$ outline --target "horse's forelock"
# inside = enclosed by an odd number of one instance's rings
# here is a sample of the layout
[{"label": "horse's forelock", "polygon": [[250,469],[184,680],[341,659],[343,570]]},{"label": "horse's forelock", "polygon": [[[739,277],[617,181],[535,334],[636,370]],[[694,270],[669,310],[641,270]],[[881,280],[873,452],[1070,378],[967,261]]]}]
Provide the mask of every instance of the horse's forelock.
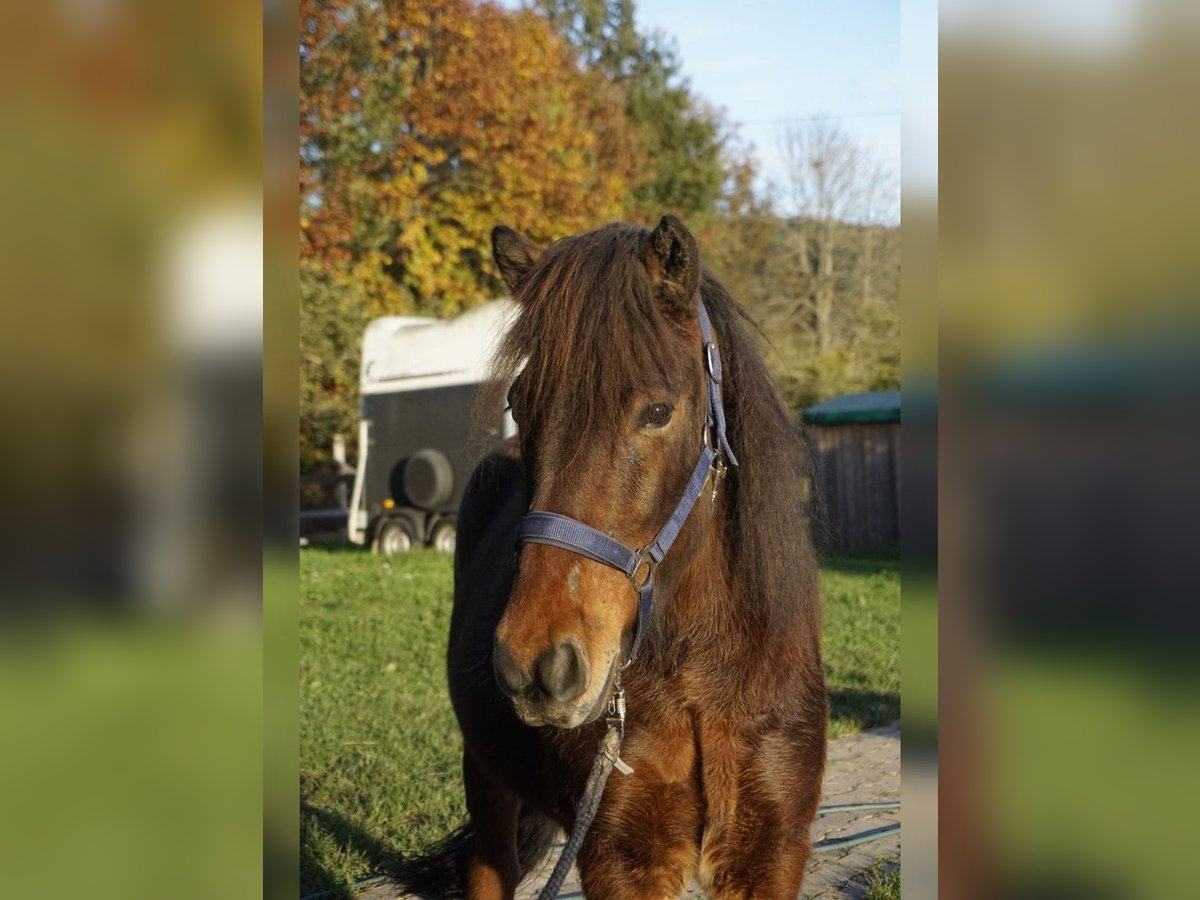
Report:
[{"label": "horse's forelock", "polygon": [[682,364],[678,351],[681,331],[658,307],[640,256],[648,231],[619,224],[557,242],[549,248],[516,297],[519,312],[499,351],[496,376],[499,380],[512,379],[523,366],[520,388],[528,417],[526,426],[537,430],[557,424],[546,417],[569,416],[568,428],[581,435],[617,428],[628,393],[658,382],[672,383]]}]

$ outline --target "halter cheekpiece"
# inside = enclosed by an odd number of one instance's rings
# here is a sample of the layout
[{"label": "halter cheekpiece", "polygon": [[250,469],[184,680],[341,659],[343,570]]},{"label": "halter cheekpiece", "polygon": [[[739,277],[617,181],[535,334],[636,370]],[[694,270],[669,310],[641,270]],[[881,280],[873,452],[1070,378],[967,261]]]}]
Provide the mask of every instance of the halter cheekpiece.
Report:
[{"label": "halter cheekpiece", "polygon": [[622,572],[638,592],[639,602],[635,634],[626,666],[633,662],[642,643],[652,607],[655,570],[669,551],[701,494],[710,474],[715,478],[712,495],[715,502],[718,481],[725,473],[725,461],[734,466],[739,465],[726,437],[726,423],[721,396],[722,366],[711,323],[704,302],[699,300],[698,317],[707,382],[708,401],[700,454],[683,493],[670,516],[652,541],[641,549],[631,549],[613,538],[573,518],[545,511],[530,511],[522,519],[518,529],[517,544],[540,543],[571,551]]}]

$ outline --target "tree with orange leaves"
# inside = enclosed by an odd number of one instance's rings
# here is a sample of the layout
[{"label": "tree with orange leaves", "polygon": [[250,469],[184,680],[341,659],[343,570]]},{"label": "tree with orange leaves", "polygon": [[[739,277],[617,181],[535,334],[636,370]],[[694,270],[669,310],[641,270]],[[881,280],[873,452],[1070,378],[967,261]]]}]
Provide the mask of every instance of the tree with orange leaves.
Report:
[{"label": "tree with orange leaves", "polygon": [[489,233],[497,221],[515,225],[536,239],[549,240],[619,218],[627,208],[640,166],[640,137],[626,120],[624,94],[601,72],[582,68],[569,44],[537,13],[460,0],[301,0],[300,172],[302,401],[301,428],[302,464],[308,467],[327,454],[334,433],[354,436],[357,405],[357,354],[363,323],[374,315],[412,313],[450,315],[498,294],[502,288],[490,262]]},{"label": "tree with orange leaves", "polygon": [[636,137],[625,121],[622,96],[600,73],[581,70],[567,44],[537,14],[466,0],[306,0],[302,3],[301,216],[304,263],[352,280],[369,297],[370,315],[414,311],[451,314],[492,294],[500,288],[488,262],[487,237],[496,221],[516,224],[534,237],[552,238],[621,216],[638,166]]}]

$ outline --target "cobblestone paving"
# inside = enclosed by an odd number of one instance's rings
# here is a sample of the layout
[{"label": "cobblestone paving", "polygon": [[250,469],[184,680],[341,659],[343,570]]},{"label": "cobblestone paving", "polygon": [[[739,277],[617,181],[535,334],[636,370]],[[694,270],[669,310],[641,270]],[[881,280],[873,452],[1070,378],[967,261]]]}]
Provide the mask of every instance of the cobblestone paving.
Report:
[{"label": "cobblestone paving", "polygon": [[[822,804],[837,804],[900,800],[900,728],[898,723],[841,738],[829,743]],[[809,864],[804,886],[804,896],[811,898],[860,898],[863,893],[861,881],[864,874],[875,862],[899,859],[901,842],[898,834],[841,851],[814,854]],[[833,814],[819,819],[813,825],[813,841],[847,836],[900,821],[900,810],[868,811]]]},{"label": "cobblestone paving", "polygon": [[[839,804],[900,800],[900,728],[898,723],[848,736],[829,743],[822,804]],[[841,851],[814,854],[809,863],[802,896],[814,900],[857,900],[863,896],[864,874],[879,861],[893,861],[899,865],[900,835],[895,835]],[[813,841],[843,837],[900,821],[899,810],[869,811],[835,813],[819,819],[813,824]],[[517,893],[517,900],[535,900],[538,891],[551,871],[561,847],[559,843],[534,876],[525,880]],[[560,894],[560,900],[580,900],[583,896],[577,874],[573,867]],[[360,900],[404,900],[393,888],[380,885],[360,895]],[[702,900],[708,896],[693,887],[683,895],[690,900]]]}]

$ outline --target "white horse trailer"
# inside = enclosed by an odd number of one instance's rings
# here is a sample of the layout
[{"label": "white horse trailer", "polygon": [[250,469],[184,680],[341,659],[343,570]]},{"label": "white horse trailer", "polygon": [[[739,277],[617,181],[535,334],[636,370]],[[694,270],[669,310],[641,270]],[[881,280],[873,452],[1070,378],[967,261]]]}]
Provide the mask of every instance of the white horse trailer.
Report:
[{"label": "white horse trailer", "polygon": [[[361,389],[362,399],[358,457],[347,528],[349,539],[388,555],[427,545],[446,552],[454,550],[457,510],[473,466],[473,415],[478,388],[487,377],[490,360],[514,313],[511,301],[497,299],[450,319],[411,317],[383,317],[373,320],[365,331],[362,348]],[[516,432],[509,414],[496,410],[495,437],[508,437]]]}]

